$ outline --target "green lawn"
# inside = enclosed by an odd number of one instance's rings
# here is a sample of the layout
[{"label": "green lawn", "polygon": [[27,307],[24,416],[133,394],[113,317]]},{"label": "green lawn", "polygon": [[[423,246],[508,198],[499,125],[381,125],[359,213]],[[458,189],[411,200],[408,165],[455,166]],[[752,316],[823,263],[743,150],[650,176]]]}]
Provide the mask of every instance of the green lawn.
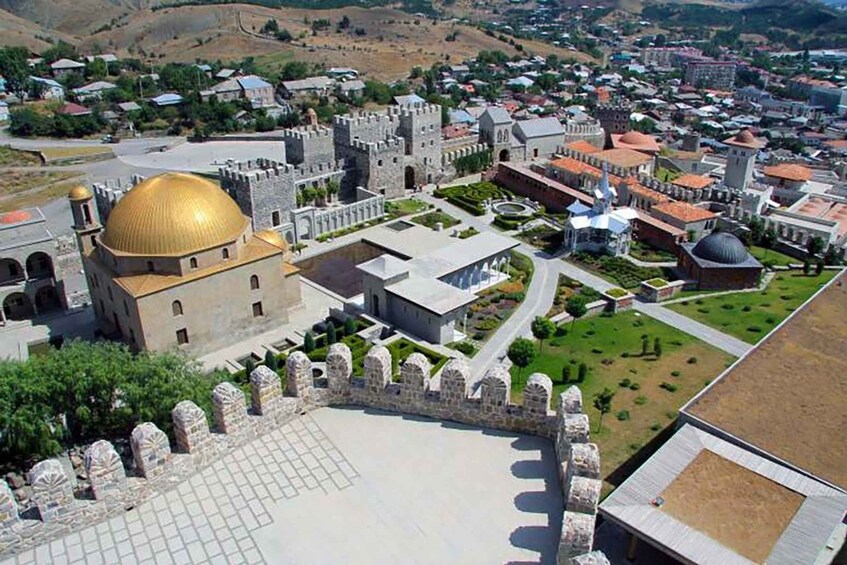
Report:
[{"label": "green lawn", "polygon": [[762,263],[768,262],[770,264],[778,266],[785,266],[792,264],[802,263],[803,261],[794,258],[776,251],[761,247],[755,246],[750,246],[749,250],[752,255]]},{"label": "green lawn", "polygon": [[608,281],[634,292],[638,291],[641,281],[657,278],[663,278],[668,281],[675,280],[673,271],[669,268],[647,267],[641,267],[620,256],[614,256],[603,254],[594,254],[586,252],[577,252],[568,257],[567,260],[594,273]]},{"label": "green lawn", "polygon": [[755,344],[819,289],[836,275],[838,271],[825,271],[820,275],[804,275],[799,271],[778,272],[764,291],[748,293],[739,293],[710,297],[671,304],[669,308],[750,343]]},{"label": "green lawn", "polygon": [[417,213],[422,212],[428,208],[428,204],[418,200],[412,199],[403,199],[385,202],[385,212],[394,218]]},{"label": "green lawn", "polygon": [[445,230],[460,223],[459,220],[441,211],[435,210],[412,218],[412,221],[418,224],[434,229],[436,224],[440,222]]},{"label": "green lawn", "polygon": [[[576,379],[580,362],[588,366],[587,379],[578,385],[583,393],[584,405],[591,422],[592,441],[598,443],[602,455],[604,478],[608,476],[675,419],[678,409],[733,361],[733,357],[672,327],[631,311],[608,317],[600,316],[577,321],[572,332],[570,323],[561,327],[568,329],[568,335],[553,338],[543,344],[542,351],[520,376],[517,368],[512,368],[513,386],[512,396],[517,402],[527,377],[534,372],[541,372],[550,376],[554,383],[554,408],[559,394],[573,383],[565,384],[561,379],[563,365],[571,368],[572,381]],[[592,405],[594,395],[607,387],[615,391],[611,412],[603,417],[601,431],[597,431],[600,414]],[[658,337],[662,342],[662,355],[658,359],[652,354],[653,340]],[[650,354],[641,357],[643,335],[648,337]],[[663,382],[678,388],[672,393],[661,387]],[[630,380],[625,386],[619,386],[624,379]],[[606,492],[613,486],[607,483]]]},{"label": "green lawn", "polygon": [[648,262],[668,262],[676,260],[676,256],[672,253],[655,247],[644,242],[632,241],[630,247],[630,256],[638,260]]}]

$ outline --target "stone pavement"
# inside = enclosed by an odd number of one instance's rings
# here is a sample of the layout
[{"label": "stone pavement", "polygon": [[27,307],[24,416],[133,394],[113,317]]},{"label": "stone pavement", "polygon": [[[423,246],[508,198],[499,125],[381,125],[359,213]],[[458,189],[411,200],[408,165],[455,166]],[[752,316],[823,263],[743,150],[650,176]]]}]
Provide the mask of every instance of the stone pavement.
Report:
[{"label": "stone pavement", "polygon": [[324,408],[303,416],[229,454],[176,487],[119,516],[25,552],[3,563],[298,563],[452,563],[555,562],[563,508],[552,443],[536,437],[485,430],[427,419],[352,408]]}]

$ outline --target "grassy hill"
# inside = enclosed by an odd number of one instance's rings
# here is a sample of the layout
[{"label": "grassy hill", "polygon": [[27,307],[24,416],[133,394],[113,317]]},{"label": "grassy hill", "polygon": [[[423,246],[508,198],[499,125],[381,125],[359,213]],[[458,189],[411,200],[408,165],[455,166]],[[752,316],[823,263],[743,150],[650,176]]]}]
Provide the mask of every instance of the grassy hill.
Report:
[{"label": "grassy hill", "polygon": [[70,42],[75,42],[75,38],[66,34],[45,28],[34,22],[24,19],[4,10],[0,9],[0,45],[23,46],[35,52],[39,52],[50,47],[49,39],[55,41],[59,39]]}]

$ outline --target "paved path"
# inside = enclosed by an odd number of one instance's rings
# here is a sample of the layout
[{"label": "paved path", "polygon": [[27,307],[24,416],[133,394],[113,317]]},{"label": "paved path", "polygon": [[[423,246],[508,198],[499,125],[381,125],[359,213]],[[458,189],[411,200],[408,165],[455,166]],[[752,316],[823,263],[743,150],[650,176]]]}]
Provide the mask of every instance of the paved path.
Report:
[{"label": "paved path", "polygon": [[548,440],[369,410],[324,407],[238,449],[171,490],[109,520],[28,551],[3,563],[138,563],[143,564],[232,563],[329,564],[369,565],[375,563],[419,564],[538,563],[554,565],[563,509],[552,446]]},{"label": "paved path", "polygon": [[653,262],[643,261],[635,258],[630,255],[622,255],[623,258],[638,266],[650,268],[651,267],[676,267],[677,264],[676,261],[667,261]]},{"label": "paved path", "polygon": [[738,339],[657,304],[642,302],[637,299],[634,303],[634,309],[675,328],[696,337],[709,344],[733,355],[740,357],[755,346]]}]

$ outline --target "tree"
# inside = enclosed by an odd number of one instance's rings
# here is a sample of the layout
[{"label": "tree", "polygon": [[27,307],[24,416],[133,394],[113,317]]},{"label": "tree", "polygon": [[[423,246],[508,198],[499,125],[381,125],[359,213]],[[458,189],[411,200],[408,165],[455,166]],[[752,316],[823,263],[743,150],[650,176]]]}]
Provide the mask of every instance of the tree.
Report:
[{"label": "tree", "polygon": [[649,339],[646,335],[642,339],[642,344],[641,355],[643,356],[647,356],[649,352]]},{"label": "tree", "polygon": [[593,402],[594,408],[598,410],[600,414],[598,422],[597,432],[600,432],[602,425],[602,420],[603,416],[611,411],[612,407],[612,401],[615,394],[613,391],[608,388],[604,388],[602,392],[595,394]]},{"label": "tree", "polygon": [[811,264],[810,259],[806,258],[803,263],[803,269],[802,267],[803,273],[804,275],[808,275],[811,269]]},{"label": "tree", "polygon": [[275,372],[278,370],[278,362],[277,358],[272,351],[268,350],[265,355],[264,362],[267,367]]},{"label": "tree", "polygon": [[538,316],[533,321],[531,325],[531,330],[534,337],[539,340],[539,353],[543,348],[543,341],[549,338],[554,334],[556,327],[554,323],[549,318]]},{"label": "tree", "polygon": [[357,326],[354,317],[348,317],[345,321],[344,327],[345,329],[345,336],[350,336],[355,334]]},{"label": "tree", "polygon": [[815,275],[817,276],[821,275],[824,269],[825,264],[823,259],[819,259],[816,263],[815,268]]},{"label": "tree", "polygon": [[566,302],[565,311],[572,316],[572,330],[577,319],[585,315],[587,312],[586,300],[583,296],[575,294],[569,297]]},{"label": "tree", "polygon": [[588,370],[586,363],[582,362],[578,368],[578,373],[577,382],[581,383],[584,382],[587,376]]},{"label": "tree", "polygon": [[776,242],[777,236],[776,232],[773,226],[768,226],[765,230],[762,236],[760,243],[761,246],[767,248],[771,248],[774,244]]},{"label": "tree", "polygon": [[330,345],[336,343],[337,339],[335,324],[330,321],[327,327],[326,337],[327,345]]},{"label": "tree", "polygon": [[562,367],[561,374],[561,383],[565,384],[569,383],[571,379],[571,366],[567,364]]},{"label": "tree", "polygon": [[245,367],[245,372],[248,377],[252,374],[256,367],[256,366],[255,362],[252,358],[252,357],[247,359],[244,365]]},{"label": "tree", "polygon": [[26,93],[29,80],[30,71],[27,62],[29,55],[27,49],[20,47],[4,47],[0,49],[0,76],[4,77],[6,81],[7,90],[15,94],[19,99],[23,100],[24,93]]},{"label": "tree", "polygon": [[336,179],[331,179],[326,182],[325,189],[329,199],[331,201],[333,197],[339,193],[340,189],[340,184]]},{"label": "tree", "polygon": [[655,337],[653,347],[653,352],[657,359],[661,357],[662,355],[662,346],[661,341],[659,337]]},{"label": "tree", "polygon": [[522,337],[516,339],[508,348],[507,355],[512,363],[519,368],[518,380],[521,380],[523,369],[530,365],[536,356],[536,351],[535,344],[530,340]]},{"label": "tree", "polygon": [[808,253],[810,257],[817,255],[823,251],[824,247],[824,242],[822,238],[818,236],[808,239],[806,247]]},{"label": "tree", "polygon": [[312,352],[315,348],[316,344],[313,336],[310,331],[307,331],[304,336],[303,350],[307,354]]}]

